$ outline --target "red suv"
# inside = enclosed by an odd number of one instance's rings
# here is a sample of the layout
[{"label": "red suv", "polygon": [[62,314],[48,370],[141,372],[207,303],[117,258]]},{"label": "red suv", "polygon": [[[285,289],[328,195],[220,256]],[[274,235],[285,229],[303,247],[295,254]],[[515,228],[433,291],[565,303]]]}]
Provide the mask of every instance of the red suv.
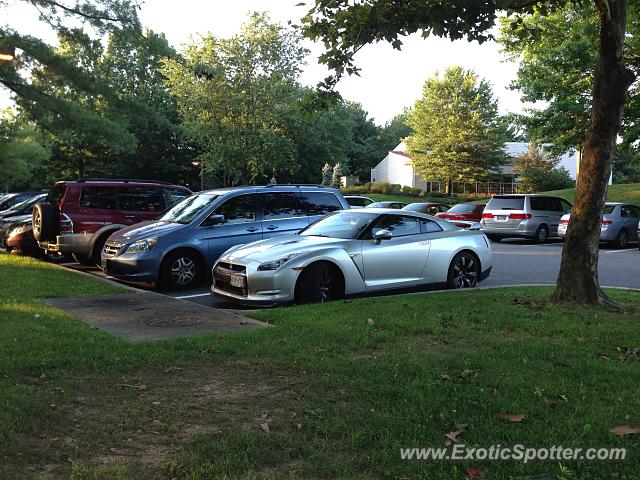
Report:
[{"label": "red suv", "polygon": [[80,179],[76,181],[67,181],[57,182],[48,195],[45,202],[36,204],[33,209],[32,220],[34,236],[43,250],[71,254],[80,264],[100,264],[100,256],[106,240],[114,232],[126,226],[152,219],[184,198],[193,194],[189,189],[160,181],[105,179]]}]

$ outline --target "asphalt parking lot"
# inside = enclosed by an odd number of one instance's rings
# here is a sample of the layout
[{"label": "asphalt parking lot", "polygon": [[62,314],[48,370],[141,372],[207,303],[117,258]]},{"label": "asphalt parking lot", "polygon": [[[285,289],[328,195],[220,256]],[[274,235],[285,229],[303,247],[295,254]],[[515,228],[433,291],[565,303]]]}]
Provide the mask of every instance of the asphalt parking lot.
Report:
[{"label": "asphalt parking lot", "polygon": [[[495,286],[535,284],[554,284],[559,270],[563,245],[561,241],[551,241],[545,244],[538,244],[521,240],[504,240],[499,243],[492,243],[494,255],[494,266],[490,277],[481,283],[482,287]],[[628,248],[623,250],[601,247],[600,251],[599,270],[600,282],[602,286],[633,288],[640,288],[640,252],[634,243]],[[212,307],[242,311],[242,307],[215,299],[209,293],[209,285],[202,285],[193,289],[181,291],[161,291],[163,294]],[[105,277],[101,269],[84,267],[73,263],[66,263],[62,266]],[[144,289],[151,287],[144,285],[134,285]]]}]

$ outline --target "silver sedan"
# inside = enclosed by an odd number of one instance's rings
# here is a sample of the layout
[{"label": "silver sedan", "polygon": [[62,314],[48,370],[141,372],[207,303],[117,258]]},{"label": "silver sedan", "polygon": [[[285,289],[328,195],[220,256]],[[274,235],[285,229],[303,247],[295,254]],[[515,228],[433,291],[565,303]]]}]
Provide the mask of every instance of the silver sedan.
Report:
[{"label": "silver sedan", "polygon": [[340,211],[326,216],[294,235],[277,237],[234,247],[226,251],[213,266],[212,294],[223,299],[244,304],[266,306],[290,303],[324,302],[348,296],[398,289],[408,290],[430,285],[457,288],[473,287],[490,274],[493,260],[490,244],[486,236],[478,231],[461,229],[446,221],[424,214],[387,209],[366,208]]},{"label": "silver sedan", "polygon": [[[640,220],[640,208],[634,205],[621,203],[607,202],[604,209],[601,227],[600,241],[608,243],[617,248],[625,248],[629,242],[634,242],[638,241],[638,227]],[[558,229],[558,237],[565,238],[570,218],[570,214],[566,214],[561,217]]]}]

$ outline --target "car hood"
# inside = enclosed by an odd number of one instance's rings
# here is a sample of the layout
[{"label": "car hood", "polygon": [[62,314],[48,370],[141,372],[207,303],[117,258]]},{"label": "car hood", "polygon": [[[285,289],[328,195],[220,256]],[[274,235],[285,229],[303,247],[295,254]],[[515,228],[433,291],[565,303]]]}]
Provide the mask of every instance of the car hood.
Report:
[{"label": "car hood", "polygon": [[110,240],[124,244],[127,243],[148,238],[156,237],[158,238],[173,232],[185,226],[184,224],[176,223],[153,221],[145,221],[124,228],[111,235]]},{"label": "car hood", "polygon": [[313,236],[287,235],[259,241],[235,247],[223,255],[224,259],[231,262],[236,261],[244,262],[253,261],[263,262],[277,259],[292,253],[304,253],[326,247],[340,245],[353,240]]}]

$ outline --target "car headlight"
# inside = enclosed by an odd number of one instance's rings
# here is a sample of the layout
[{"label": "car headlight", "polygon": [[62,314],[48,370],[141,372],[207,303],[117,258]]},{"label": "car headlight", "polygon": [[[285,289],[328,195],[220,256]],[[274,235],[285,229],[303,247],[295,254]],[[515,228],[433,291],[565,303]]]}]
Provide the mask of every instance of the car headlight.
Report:
[{"label": "car headlight", "polygon": [[287,262],[302,254],[299,252],[297,253],[292,253],[272,261],[266,262],[258,266],[258,271],[269,271],[276,270]]},{"label": "car headlight", "polygon": [[9,237],[12,237],[23,233],[28,229],[25,227],[18,227],[14,229],[9,233]]},{"label": "car headlight", "polygon": [[156,246],[158,239],[156,238],[149,238],[145,239],[136,241],[127,247],[126,252],[129,253],[141,253],[148,252]]}]

